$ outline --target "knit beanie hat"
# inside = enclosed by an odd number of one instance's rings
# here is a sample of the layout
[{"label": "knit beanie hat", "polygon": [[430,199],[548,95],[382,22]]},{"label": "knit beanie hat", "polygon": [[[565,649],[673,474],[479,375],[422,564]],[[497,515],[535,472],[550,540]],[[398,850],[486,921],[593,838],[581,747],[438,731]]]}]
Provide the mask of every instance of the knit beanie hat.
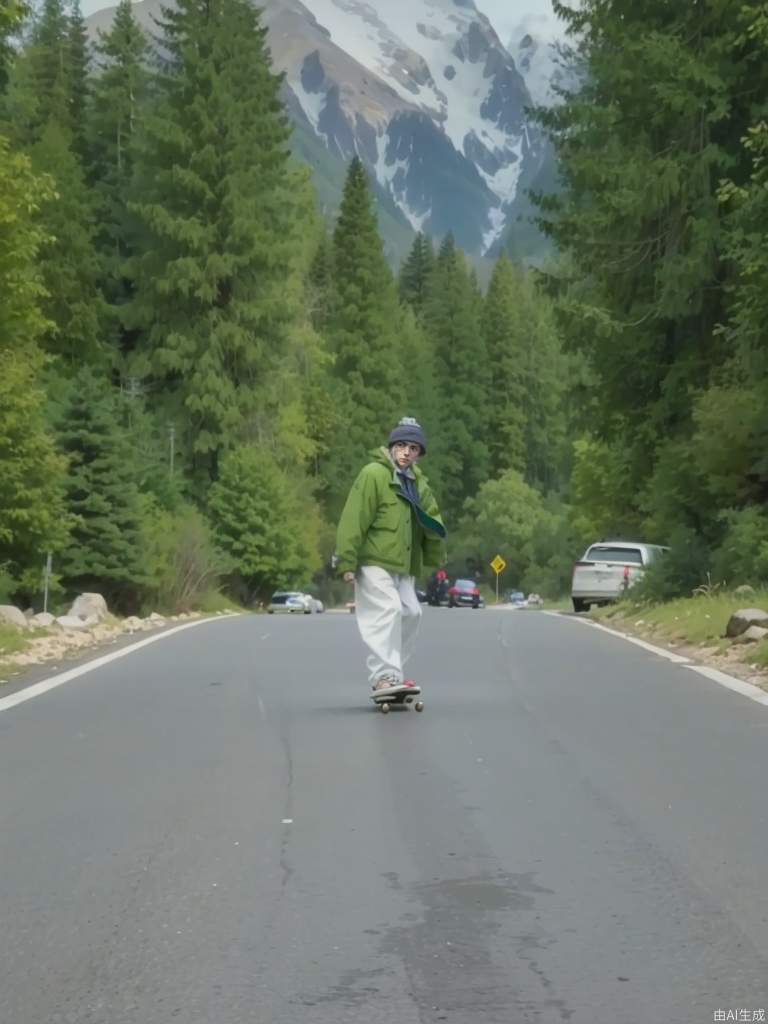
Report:
[{"label": "knit beanie hat", "polygon": [[422,449],[422,454],[426,454],[426,438],[423,430],[419,423],[413,417],[403,417],[389,435],[388,447],[391,447],[396,442],[400,441],[416,443],[420,445]]}]

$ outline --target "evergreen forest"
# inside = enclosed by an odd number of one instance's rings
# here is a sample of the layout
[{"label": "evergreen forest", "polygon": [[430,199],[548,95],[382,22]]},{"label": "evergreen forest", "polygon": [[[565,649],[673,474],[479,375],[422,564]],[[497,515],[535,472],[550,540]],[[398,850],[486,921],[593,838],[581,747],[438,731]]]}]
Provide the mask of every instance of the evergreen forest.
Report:
[{"label": "evergreen forest", "polygon": [[356,473],[402,415],[419,419],[430,441],[423,467],[447,519],[449,572],[493,578],[488,562],[500,552],[508,563],[503,585],[556,597],[568,591],[572,564],[592,540],[613,535],[671,545],[655,583],[659,596],[687,593],[707,579],[741,583],[768,582],[768,250],[768,10],[743,0],[585,0],[577,7],[554,3],[569,30],[562,58],[578,66],[580,87],[553,108],[536,111],[558,154],[558,191],[531,197],[556,254],[541,268],[524,268],[501,254],[485,284],[452,239],[417,236],[400,268],[387,264],[364,165],[351,161],[340,208],[329,222],[322,213],[308,168],[290,153],[291,131],[257,7],[246,0],[176,0],[148,38],[122,0],[109,32],[90,42],[77,0],[2,0],[0,7],[0,601],[40,607],[43,564],[52,553],[56,598],[98,590],[117,611],[212,609],[223,598],[251,607],[279,588],[309,589],[332,601],[342,596],[329,571],[337,516]]}]

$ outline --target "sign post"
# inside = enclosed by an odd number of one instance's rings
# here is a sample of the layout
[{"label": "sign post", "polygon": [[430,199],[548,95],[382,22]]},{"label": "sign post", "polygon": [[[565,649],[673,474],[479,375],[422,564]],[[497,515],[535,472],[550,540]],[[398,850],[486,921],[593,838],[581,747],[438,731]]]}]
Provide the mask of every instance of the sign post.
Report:
[{"label": "sign post", "polygon": [[507,564],[501,555],[497,554],[490,564],[496,575],[496,604],[499,604],[499,579]]}]

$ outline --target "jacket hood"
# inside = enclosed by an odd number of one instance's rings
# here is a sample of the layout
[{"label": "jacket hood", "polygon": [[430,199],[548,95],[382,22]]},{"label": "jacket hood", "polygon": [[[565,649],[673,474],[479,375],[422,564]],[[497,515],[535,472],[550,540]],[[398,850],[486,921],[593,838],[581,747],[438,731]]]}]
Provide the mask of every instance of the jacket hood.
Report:
[{"label": "jacket hood", "polygon": [[[370,456],[373,461],[384,465],[394,473],[397,468],[390,455],[389,451],[384,445],[370,451]],[[418,464],[413,463],[410,467],[416,479],[428,481]]]}]

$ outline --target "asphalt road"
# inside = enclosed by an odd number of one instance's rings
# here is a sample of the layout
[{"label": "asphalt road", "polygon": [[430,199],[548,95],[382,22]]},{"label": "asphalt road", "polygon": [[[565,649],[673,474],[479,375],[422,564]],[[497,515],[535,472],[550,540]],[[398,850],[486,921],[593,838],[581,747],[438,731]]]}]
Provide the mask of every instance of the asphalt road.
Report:
[{"label": "asphalt road", "polygon": [[0,1024],[456,1024],[705,1022],[768,1018],[768,710],[637,647],[569,620],[539,613],[428,609],[414,674],[424,687],[426,711],[379,714],[369,702],[353,616],[249,617],[216,621],[169,637],[9,710],[0,711]]}]

